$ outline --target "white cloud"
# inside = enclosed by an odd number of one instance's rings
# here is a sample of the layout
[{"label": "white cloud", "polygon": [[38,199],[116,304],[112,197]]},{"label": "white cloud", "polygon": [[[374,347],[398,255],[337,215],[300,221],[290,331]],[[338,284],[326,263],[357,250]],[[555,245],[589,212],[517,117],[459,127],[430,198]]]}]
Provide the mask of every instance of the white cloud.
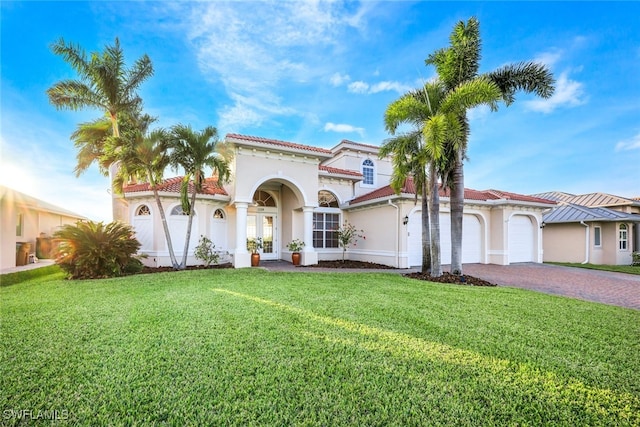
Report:
[{"label": "white cloud", "polygon": [[549,113],[562,106],[578,106],[586,103],[586,97],[584,91],[583,84],[568,77],[568,72],[564,71],[557,79],[554,93],[549,99],[537,99],[526,102],[526,106],[531,110],[545,113]]},{"label": "white cloud", "polygon": [[350,76],[347,74],[341,74],[337,72],[331,76],[330,81],[331,84],[336,87],[340,86],[344,84],[349,81],[350,81]]},{"label": "white cloud", "polygon": [[402,94],[412,89],[412,88],[406,85],[402,84],[398,82],[387,81],[383,81],[375,84],[371,86],[370,93],[377,93],[385,91],[395,91]]},{"label": "white cloud", "polygon": [[[281,107],[282,99],[274,95],[286,84],[301,83],[320,78],[327,71],[323,53],[342,44],[342,36],[348,28],[359,28],[364,24],[363,15],[366,7],[353,8],[340,2],[313,1],[309,2],[281,2],[195,2],[186,4],[191,10],[191,18],[184,24],[188,29],[188,38],[195,50],[201,72],[209,77],[222,83],[235,104],[223,107],[220,111],[222,118],[221,129],[227,124],[233,124],[239,127],[261,123],[278,114],[305,114]],[[348,75],[335,74],[331,81],[333,85],[347,83]],[[243,99],[256,99],[251,107]]]},{"label": "white cloud", "polygon": [[350,133],[358,133],[362,137],[364,137],[364,128],[354,126],[346,124],[336,124],[329,122],[324,125],[324,131],[326,132],[333,131],[331,132]]},{"label": "white cloud", "polygon": [[368,93],[369,89],[369,85],[366,83],[362,81],[355,81],[357,82],[350,83],[348,86],[348,91],[352,93],[361,93],[363,94]]},{"label": "white cloud", "polygon": [[553,50],[548,52],[544,52],[540,54],[535,58],[534,57],[534,62],[542,63],[551,69],[562,57],[562,51],[558,49]]},{"label": "white cloud", "polygon": [[626,140],[621,141],[616,144],[615,149],[616,152],[625,151],[636,150],[640,150],[640,132],[634,136]]},{"label": "white cloud", "polygon": [[387,91],[394,91],[400,94],[404,93],[411,89],[411,87],[407,85],[398,82],[390,81],[384,81],[376,83],[372,85],[362,81],[356,81],[348,84],[348,91],[352,93],[367,94],[374,94]]}]

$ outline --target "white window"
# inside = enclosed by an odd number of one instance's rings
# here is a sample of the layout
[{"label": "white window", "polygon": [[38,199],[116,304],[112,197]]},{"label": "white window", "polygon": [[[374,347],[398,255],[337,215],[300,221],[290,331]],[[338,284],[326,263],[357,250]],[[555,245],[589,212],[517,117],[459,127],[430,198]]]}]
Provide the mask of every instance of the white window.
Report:
[{"label": "white window", "polygon": [[[176,205],[171,211],[170,215],[174,216],[187,215],[189,215],[183,210],[181,205]],[[194,217],[196,214],[194,210],[194,212]]]},{"label": "white window", "polygon": [[601,227],[599,226],[595,226],[594,229],[594,246],[597,247],[601,247]]},{"label": "white window", "polygon": [[372,186],[376,183],[374,182],[375,170],[375,166],[372,160],[367,159],[363,161],[362,166],[363,181],[363,185],[368,185]]},{"label": "white window", "polygon": [[628,232],[627,225],[622,223],[619,227],[619,250],[627,250],[628,248]]},{"label": "white window", "polygon": [[225,219],[225,215],[223,210],[221,209],[216,209],[212,218],[221,220]]},{"label": "white window", "polygon": [[148,206],[146,205],[142,205],[137,209],[136,214],[136,216],[150,216],[151,214],[151,212]]},{"label": "white window", "polygon": [[340,213],[316,212],[313,216],[313,244],[314,248],[338,248],[338,238],[337,231],[340,226]]}]

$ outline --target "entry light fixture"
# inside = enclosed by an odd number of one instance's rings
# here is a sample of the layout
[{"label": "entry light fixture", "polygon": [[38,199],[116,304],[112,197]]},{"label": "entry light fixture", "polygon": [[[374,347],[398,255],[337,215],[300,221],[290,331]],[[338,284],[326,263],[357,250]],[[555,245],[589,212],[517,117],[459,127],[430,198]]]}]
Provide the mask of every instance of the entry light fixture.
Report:
[{"label": "entry light fixture", "polygon": [[407,226],[405,225],[407,225],[409,221],[409,218],[406,214],[405,217],[403,219],[403,225]]}]

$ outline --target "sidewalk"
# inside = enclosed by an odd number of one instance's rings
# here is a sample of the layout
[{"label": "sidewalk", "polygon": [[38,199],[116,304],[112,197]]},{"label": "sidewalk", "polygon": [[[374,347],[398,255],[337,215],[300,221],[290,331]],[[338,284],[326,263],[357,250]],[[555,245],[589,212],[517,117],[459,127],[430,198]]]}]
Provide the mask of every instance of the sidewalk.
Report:
[{"label": "sidewalk", "polygon": [[49,266],[55,264],[54,260],[48,259],[42,259],[37,261],[39,262],[29,264],[22,266],[0,269],[0,274],[6,274],[35,269],[44,267]]}]

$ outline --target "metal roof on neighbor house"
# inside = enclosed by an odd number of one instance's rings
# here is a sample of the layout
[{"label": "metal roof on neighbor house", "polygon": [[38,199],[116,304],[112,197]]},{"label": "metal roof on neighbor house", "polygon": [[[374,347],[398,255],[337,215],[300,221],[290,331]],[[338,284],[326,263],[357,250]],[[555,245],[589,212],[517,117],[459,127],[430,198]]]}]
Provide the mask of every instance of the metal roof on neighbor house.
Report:
[{"label": "metal roof on neighbor house", "polygon": [[553,191],[549,192],[541,193],[531,195],[531,196],[551,200],[556,201],[567,201],[572,198],[577,196],[576,195],[568,193],[557,191]]},{"label": "metal roof on neighbor house", "polygon": [[550,212],[543,216],[543,222],[548,224],[553,223],[591,222],[614,222],[619,221],[640,222],[640,215],[629,214],[602,207],[587,207],[574,204],[564,204],[555,208]]},{"label": "metal roof on neighbor house", "polygon": [[565,202],[590,207],[600,207],[623,206],[631,205],[634,206],[640,206],[640,200],[636,200],[610,194],[598,192],[585,194],[577,195],[555,191],[537,194],[533,196],[552,200]]}]

